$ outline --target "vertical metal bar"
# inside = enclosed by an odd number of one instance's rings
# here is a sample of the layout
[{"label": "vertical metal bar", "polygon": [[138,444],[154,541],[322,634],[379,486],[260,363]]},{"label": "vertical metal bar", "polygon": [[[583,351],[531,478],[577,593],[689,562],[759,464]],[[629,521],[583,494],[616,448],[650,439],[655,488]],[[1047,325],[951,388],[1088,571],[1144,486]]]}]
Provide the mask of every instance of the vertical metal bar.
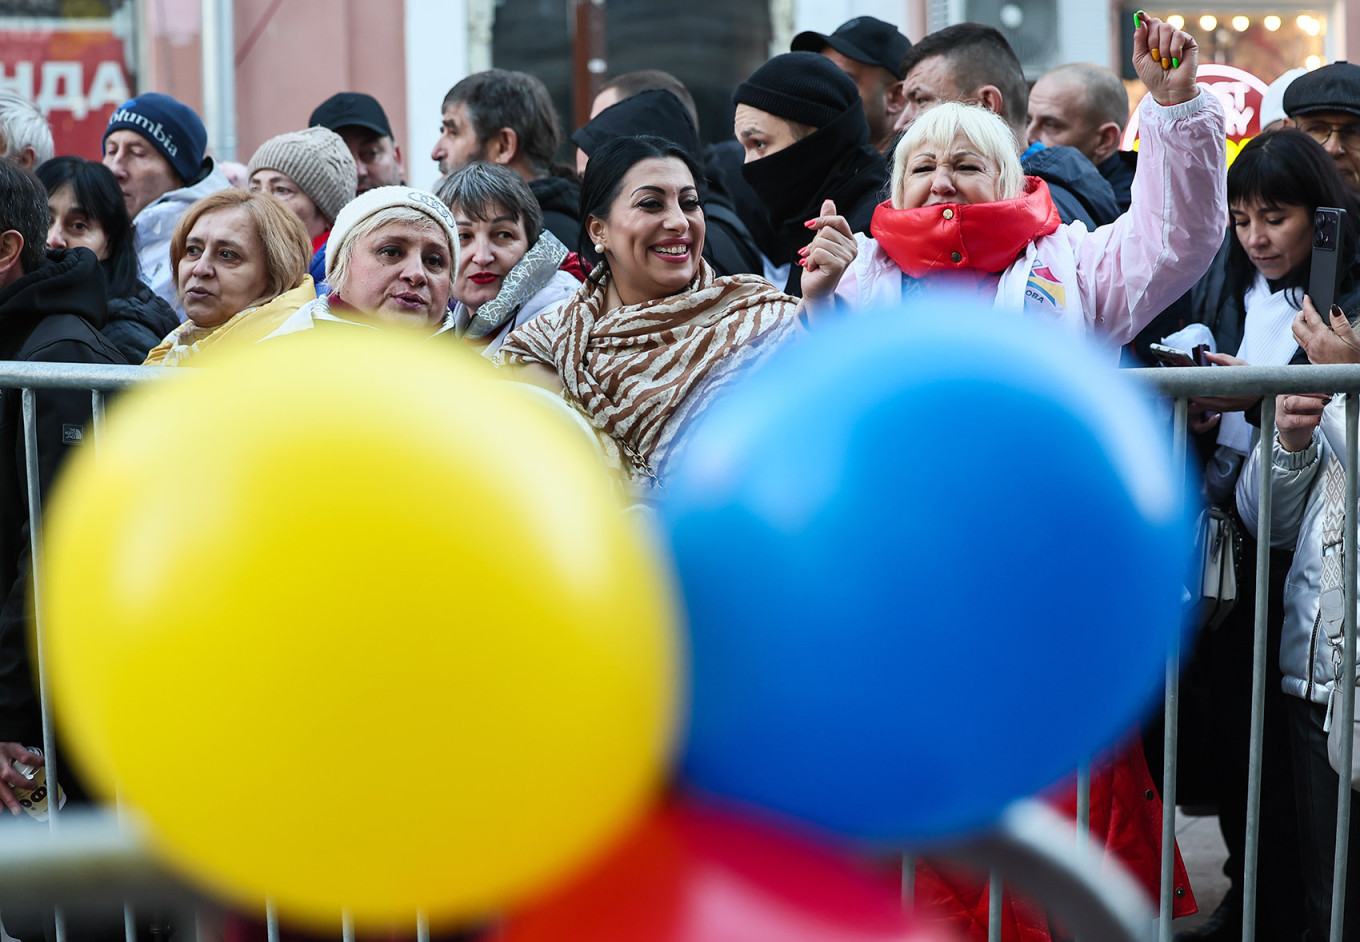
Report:
[{"label": "vertical metal bar", "polygon": [[1091,771],[1089,763],[1079,767],[1077,774],[1076,795],[1076,822],[1078,834],[1083,842],[1089,838],[1090,830],[1090,799]]},{"label": "vertical metal bar", "polygon": [[902,858],[901,890],[903,907],[905,911],[912,912],[915,908],[915,872],[916,860],[913,854],[904,854]]},{"label": "vertical metal bar", "polygon": [[91,393],[92,415],[92,433],[93,445],[97,455],[104,428],[105,412],[103,394],[100,390],[94,389]]},{"label": "vertical metal bar", "polygon": [[[36,400],[33,388],[23,388],[21,392],[27,495],[30,536],[30,576],[33,593],[33,620],[35,629],[38,687],[48,799],[48,823],[50,831],[55,832],[59,827],[60,789],[51,703],[45,633],[43,629],[41,583],[43,575],[41,501],[36,424]],[[54,942],[66,942],[66,922],[63,911],[59,907],[54,909]]]},{"label": "vertical metal bar", "polygon": [[1258,443],[1260,494],[1258,511],[1257,558],[1248,784],[1244,857],[1243,922],[1243,942],[1254,942],[1256,935],[1255,919],[1258,884],[1259,833],[1267,646],[1267,621],[1269,601],[1269,569],[1272,507],[1273,447],[1275,436],[1275,397],[1268,394],[1262,397],[1261,432]]},{"label": "vertical metal bar", "polygon": [[271,899],[266,899],[266,922],[267,942],[279,942],[280,936],[278,912],[276,903]]},{"label": "vertical metal bar", "polygon": [[1341,723],[1339,766],[1341,770],[1338,793],[1330,935],[1331,942],[1341,942],[1343,935],[1351,811],[1353,793],[1349,783],[1353,757],[1353,729],[1355,704],[1356,618],[1356,534],[1357,480],[1360,470],[1357,466],[1357,425],[1360,421],[1360,397],[1353,393],[1346,396],[1345,464],[1346,468],[1343,552],[1344,594],[1344,637],[1341,673],[1341,714],[1333,717],[1333,723]]},{"label": "vertical metal bar", "polygon": [[[137,935],[136,926],[136,916],[135,909],[130,901],[124,904],[124,928],[125,942],[136,942]],[[121,790],[115,787],[114,805],[116,814],[121,828],[126,824],[125,805],[121,797]]]},{"label": "vertical metal bar", "polygon": [[[1175,822],[1179,697],[1180,643],[1177,636],[1168,648],[1165,676],[1161,856],[1160,860],[1158,937],[1161,942],[1171,942],[1174,904],[1174,868]],[[1188,399],[1178,398],[1175,403],[1173,425],[1173,468],[1178,469],[1184,478],[1187,450],[1188,422]]]},{"label": "vertical metal bar", "polygon": [[355,927],[352,913],[347,909],[342,912],[342,942],[355,942]]},{"label": "vertical metal bar", "polygon": [[1001,942],[1002,934],[1002,910],[1003,886],[1001,874],[997,871],[993,870],[990,875],[989,884],[988,935],[988,942]]},{"label": "vertical metal bar", "polygon": [[416,919],[416,936],[417,942],[430,942],[430,934],[428,917],[424,911],[418,911]]},{"label": "vertical metal bar", "polygon": [[36,402],[33,388],[24,388],[21,394],[30,539],[30,576],[33,589],[33,616],[36,632],[36,655],[38,664],[40,711],[49,801],[49,826],[53,831],[57,829],[59,806],[55,748],[55,737],[49,692],[45,637],[42,628],[41,564],[42,552],[41,500],[36,425]]},{"label": "vertical metal bar", "polygon": [[202,910],[196,909],[193,916],[194,930],[194,938],[195,942],[207,942],[208,934]]}]

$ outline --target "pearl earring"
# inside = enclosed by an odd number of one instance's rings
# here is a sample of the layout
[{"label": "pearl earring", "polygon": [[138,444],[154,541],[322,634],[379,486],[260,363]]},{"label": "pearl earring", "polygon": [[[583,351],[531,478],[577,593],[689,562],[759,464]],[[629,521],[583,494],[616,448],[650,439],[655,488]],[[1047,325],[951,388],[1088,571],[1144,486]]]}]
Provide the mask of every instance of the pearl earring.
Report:
[{"label": "pearl earring", "polygon": [[602,242],[598,242],[594,244],[594,249],[597,254],[601,254],[605,251],[605,247]]}]

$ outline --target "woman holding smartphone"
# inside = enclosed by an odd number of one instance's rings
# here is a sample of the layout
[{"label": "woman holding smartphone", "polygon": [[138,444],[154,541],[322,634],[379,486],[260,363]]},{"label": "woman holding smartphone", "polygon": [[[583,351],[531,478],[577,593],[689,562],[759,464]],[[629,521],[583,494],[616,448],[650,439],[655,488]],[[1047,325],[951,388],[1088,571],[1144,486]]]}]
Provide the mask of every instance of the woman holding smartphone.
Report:
[{"label": "woman holding smartphone", "polygon": [[[1346,209],[1341,226],[1346,261],[1354,263],[1360,224],[1360,204],[1346,187],[1331,157],[1315,140],[1293,128],[1260,134],[1243,148],[1229,170],[1227,184],[1230,219],[1225,241],[1208,273],[1191,293],[1198,320],[1212,327],[1220,353],[1205,358],[1220,365],[1280,365],[1308,361],[1292,331],[1296,319],[1318,316],[1308,296],[1315,213],[1320,206]],[[1316,916],[1317,856],[1311,849],[1301,852],[1296,799],[1308,799],[1293,756],[1296,737],[1289,720],[1290,704],[1310,688],[1308,637],[1298,638],[1286,613],[1294,543],[1280,540],[1298,526],[1275,525],[1271,563],[1259,881],[1273,890],[1259,899],[1256,917],[1260,937],[1299,938],[1310,915]],[[1221,830],[1230,855],[1226,871],[1232,887],[1214,921],[1231,934],[1240,933],[1254,606],[1240,601],[1222,624],[1204,634],[1196,657],[1207,657],[1212,691],[1209,723]],[[1235,499],[1234,491],[1244,478],[1243,464],[1259,438],[1259,396],[1191,399],[1192,422],[1208,455],[1203,476],[1207,499],[1234,514],[1241,508],[1243,548],[1237,599],[1254,598],[1255,495]],[[1351,263],[1342,273],[1337,312],[1360,312],[1360,269]]]}]

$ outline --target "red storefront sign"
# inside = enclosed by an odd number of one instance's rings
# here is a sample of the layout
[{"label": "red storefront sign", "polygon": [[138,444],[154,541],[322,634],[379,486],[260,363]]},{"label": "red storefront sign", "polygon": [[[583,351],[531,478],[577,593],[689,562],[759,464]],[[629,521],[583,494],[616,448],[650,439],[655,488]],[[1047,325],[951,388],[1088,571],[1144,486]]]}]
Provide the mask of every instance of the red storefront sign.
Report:
[{"label": "red storefront sign", "polygon": [[50,122],[57,154],[74,154],[97,160],[102,152],[102,133],[116,107],[131,97],[124,40],[114,33],[109,20],[41,20],[0,17],[0,88],[8,88],[34,101]]},{"label": "red storefront sign", "polygon": [[[1236,67],[1215,63],[1208,63],[1199,65],[1198,74],[1199,85],[1219,98],[1224,107],[1228,142],[1227,154],[1229,165],[1245,143],[1260,132],[1259,118],[1262,100],[1269,86],[1254,75]],[[1136,107],[1125,132],[1121,147],[1126,150],[1135,149],[1138,132],[1139,113]]]}]

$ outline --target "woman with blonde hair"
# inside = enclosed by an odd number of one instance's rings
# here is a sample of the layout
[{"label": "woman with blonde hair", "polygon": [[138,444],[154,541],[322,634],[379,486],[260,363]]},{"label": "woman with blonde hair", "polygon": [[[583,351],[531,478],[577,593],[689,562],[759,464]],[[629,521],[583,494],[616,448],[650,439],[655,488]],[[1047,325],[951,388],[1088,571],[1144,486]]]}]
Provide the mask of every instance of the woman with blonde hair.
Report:
[{"label": "woman with blonde hair", "polygon": [[146,365],[199,365],[208,354],[253,343],[265,337],[316,295],[308,267],[312,255],[309,236],[296,214],[273,196],[232,187],[203,198],[188,209],[177,225],[170,244],[171,265],[175,274],[177,297],[188,318],[149,353]]},{"label": "woman with blonde hair", "polygon": [[891,199],[879,205],[857,259],[839,283],[836,294],[855,305],[896,306],[924,285],[946,285],[984,297],[999,309],[1045,318],[1108,347],[1122,345],[1205,274],[1219,245],[1227,213],[1224,116],[1219,101],[1196,86],[1197,48],[1192,37],[1153,17],[1143,16],[1134,36],[1133,66],[1149,92],[1140,107],[1141,148],[1129,212],[1092,232],[1083,223],[1062,224],[1044,180],[1023,176],[1013,133],[1001,118],[977,106],[952,102],[932,107],[912,123],[895,149]]}]

